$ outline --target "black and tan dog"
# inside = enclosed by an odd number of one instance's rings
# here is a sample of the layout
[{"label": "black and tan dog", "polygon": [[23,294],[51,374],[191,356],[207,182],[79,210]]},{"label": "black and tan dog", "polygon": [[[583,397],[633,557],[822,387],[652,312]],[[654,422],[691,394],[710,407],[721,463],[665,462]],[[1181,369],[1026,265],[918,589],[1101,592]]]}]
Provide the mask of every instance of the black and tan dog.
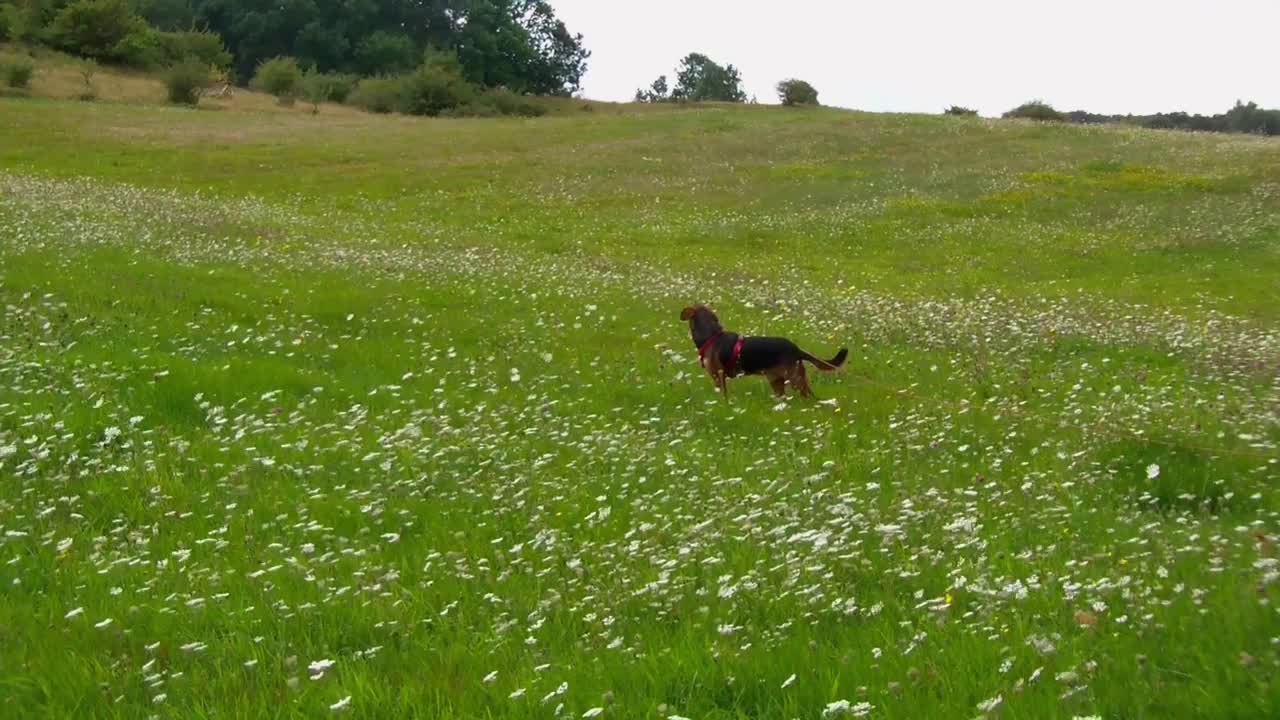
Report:
[{"label": "black and tan dog", "polygon": [[808,361],[820,370],[833,371],[843,365],[849,351],[842,347],[832,360],[824,361],[802,350],[786,338],[744,336],[724,330],[714,312],[703,304],[682,309],[681,319],[689,322],[693,343],[698,349],[701,364],[707,371],[718,389],[727,396],[727,379],[741,375],[765,375],[775,395],[781,397],[785,395],[785,387],[788,382],[804,397],[813,397],[803,362]]}]

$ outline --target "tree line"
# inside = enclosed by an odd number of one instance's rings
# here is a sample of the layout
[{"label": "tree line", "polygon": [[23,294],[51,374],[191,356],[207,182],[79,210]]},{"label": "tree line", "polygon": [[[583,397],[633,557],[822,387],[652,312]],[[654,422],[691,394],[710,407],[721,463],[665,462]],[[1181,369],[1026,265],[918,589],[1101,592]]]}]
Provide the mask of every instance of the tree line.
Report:
[{"label": "tree line", "polygon": [[[1057,110],[1047,103],[1038,100],[1025,103],[1003,114],[1004,118],[1019,118],[1043,121],[1087,124],[1118,123],[1156,129],[1171,129],[1193,131],[1280,135],[1280,110],[1260,108],[1255,102],[1238,102],[1226,112],[1212,115],[1193,114],[1182,112],[1157,113],[1152,115],[1105,115],[1079,110],[1063,112]],[[957,112],[947,109],[947,114],[966,114]]]},{"label": "tree line", "polygon": [[276,57],[293,57],[300,66],[317,72],[371,77],[400,75],[423,67],[424,52],[445,52],[455,56],[460,79],[478,88],[505,88],[518,94],[569,95],[578,89],[590,55],[580,34],[572,34],[544,0],[193,0],[0,0],[0,38],[42,44],[95,60],[143,68],[167,67],[192,58],[224,68],[232,79],[247,83],[261,64]]}]

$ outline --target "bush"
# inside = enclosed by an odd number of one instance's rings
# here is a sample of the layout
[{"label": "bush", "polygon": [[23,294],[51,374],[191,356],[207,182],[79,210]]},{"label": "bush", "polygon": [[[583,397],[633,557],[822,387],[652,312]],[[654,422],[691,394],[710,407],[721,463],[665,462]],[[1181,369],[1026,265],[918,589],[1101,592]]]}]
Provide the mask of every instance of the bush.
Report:
[{"label": "bush", "polygon": [[357,75],[332,72],[319,74],[325,79],[327,91],[324,100],[328,102],[341,103],[346,103],[360,79]]},{"label": "bush", "polygon": [[225,46],[221,36],[212,31],[193,31],[165,32],[154,31],[164,55],[165,64],[174,64],[189,58],[197,59],[207,66],[222,68],[228,68],[234,58]]},{"label": "bush", "polygon": [[132,12],[126,0],[79,0],[61,9],[54,19],[49,32],[55,45],[69,52],[87,57],[99,59],[115,59],[117,46],[132,35],[145,32],[147,28],[144,21]]},{"label": "bush", "polygon": [[144,28],[136,32],[132,33],[114,46],[110,55],[107,59],[132,67],[143,69],[150,69],[163,67],[170,62],[159,33],[149,28]]},{"label": "bush", "polygon": [[776,89],[780,100],[784,106],[818,105],[818,93],[814,87],[806,81],[795,79],[789,79],[778,82]]},{"label": "bush", "polygon": [[291,104],[302,90],[303,73],[296,59],[289,57],[276,57],[260,63],[250,83],[250,87],[274,95],[280,103],[286,105]]},{"label": "bush", "polygon": [[425,64],[417,70],[401,78],[397,110],[404,113],[414,115],[436,116],[446,111],[472,104],[478,99],[475,87],[466,82],[453,68],[442,64]]},{"label": "bush", "polygon": [[5,84],[9,88],[21,90],[29,89],[34,72],[34,64],[28,58],[17,57],[0,61],[0,72],[3,76]]},{"label": "bush", "polygon": [[438,117],[449,118],[492,118],[501,116],[500,111],[493,105],[481,101],[477,101],[446,109],[438,113]]},{"label": "bush", "polygon": [[978,114],[977,110],[976,110],[961,106],[953,105],[944,110],[944,115],[959,116],[977,116]]},{"label": "bush", "polygon": [[412,73],[395,77],[362,78],[348,97],[347,103],[373,113],[397,112],[415,115],[450,117],[495,117],[505,115],[532,117],[543,116],[547,112],[543,106],[505,88],[497,88],[481,91],[441,65],[424,66]]},{"label": "bush", "polygon": [[401,78],[382,76],[361,79],[347,98],[347,103],[373,113],[390,113],[396,109],[401,92]]},{"label": "bush", "polygon": [[355,76],[337,73],[320,73],[313,67],[304,74],[301,86],[301,95],[312,104],[313,114],[318,112],[320,104],[326,102],[336,102],[341,103],[346,101],[357,81]]},{"label": "bush", "polygon": [[505,88],[494,88],[484,92],[479,101],[471,106],[477,109],[485,107],[490,108],[498,115],[511,115],[525,117],[537,117],[545,114],[546,110],[543,106],[533,103],[525,97],[517,94]]},{"label": "bush", "polygon": [[1056,110],[1051,105],[1039,100],[1034,100],[1023,104],[1003,114],[1003,118],[1020,118],[1041,121],[1059,122],[1065,119],[1064,115]]},{"label": "bush", "polygon": [[211,84],[212,80],[209,66],[194,58],[189,58],[170,67],[164,75],[169,101],[176,104],[197,105],[202,93]]},{"label": "bush", "polygon": [[8,3],[0,3],[0,41],[6,40],[10,39],[13,25],[13,20],[16,14],[16,8]]},{"label": "bush", "polygon": [[82,62],[79,69],[82,82],[82,88],[78,96],[81,101],[92,101],[97,99],[98,95],[96,84],[94,79],[96,75],[98,67],[96,61],[89,59]]},{"label": "bush", "polygon": [[323,102],[345,102],[352,93],[360,79],[352,74],[342,73],[319,73],[314,67],[302,74],[302,84],[300,88],[301,95],[309,102],[314,105]]}]

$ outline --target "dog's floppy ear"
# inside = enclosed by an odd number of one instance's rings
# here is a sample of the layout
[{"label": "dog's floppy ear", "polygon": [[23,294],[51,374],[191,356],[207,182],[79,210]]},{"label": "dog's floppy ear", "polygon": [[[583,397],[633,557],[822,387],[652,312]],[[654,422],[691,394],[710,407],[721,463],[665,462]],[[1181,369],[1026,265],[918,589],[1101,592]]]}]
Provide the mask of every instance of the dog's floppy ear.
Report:
[{"label": "dog's floppy ear", "polygon": [[681,313],[680,320],[685,321],[690,320],[695,314],[695,309],[691,306],[686,306]]}]

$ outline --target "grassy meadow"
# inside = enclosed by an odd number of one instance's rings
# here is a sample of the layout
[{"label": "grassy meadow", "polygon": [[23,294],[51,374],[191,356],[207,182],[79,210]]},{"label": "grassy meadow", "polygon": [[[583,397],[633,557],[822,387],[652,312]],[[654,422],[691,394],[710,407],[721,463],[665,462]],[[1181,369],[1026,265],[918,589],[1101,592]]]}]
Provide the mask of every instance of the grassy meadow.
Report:
[{"label": "grassy meadow", "polygon": [[[771,107],[642,108],[575,102],[536,120],[426,120],[249,105],[165,108],[139,95],[86,103],[52,97],[0,97],[0,717],[21,718],[693,718],[1265,718],[1280,710],[1280,141],[1250,137]],[[848,345],[851,363],[839,374],[811,373],[818,401],[775,400],[759,378],[731,381],[728,402],[714,394],[678,313],[691,302],[710,302],[731,330],[788,336],[823,358]]]}]

